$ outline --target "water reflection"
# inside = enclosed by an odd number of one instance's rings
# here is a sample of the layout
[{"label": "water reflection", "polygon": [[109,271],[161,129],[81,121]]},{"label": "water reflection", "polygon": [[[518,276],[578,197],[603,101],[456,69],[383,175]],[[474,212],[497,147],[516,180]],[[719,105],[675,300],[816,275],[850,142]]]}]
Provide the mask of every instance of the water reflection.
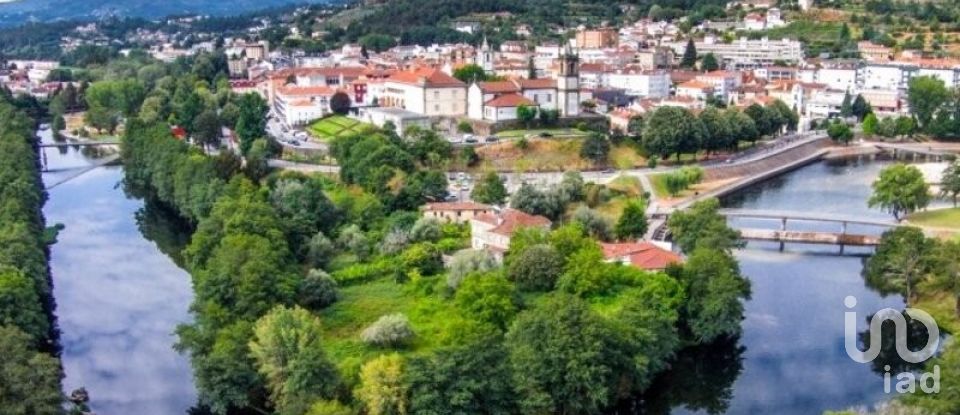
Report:
[{"label": "water reflection", "polygon": [[[844,311],[843,299],[848,295],[855,295],[859,302],[853,311],[864,317],[858,325],[859,332],[867,329],[866,317],[883,308],[903,309],[905,302],[898,296],[884,297],[865,285],[861,276],[862,256],[871,252],[870,248],[847,248],[843,257],[836,246],[788,244],[784,252],[779,252],[779,243],[751,242],[737,254],[743,273],[752,280],[753,298],[745,304],[746,318],[740,343],[744,348],[741,363],[734,364],[729,372],[736,376],[730,397],[721,390],[712,392],[723,405],[688,405],[683,398],[667,392],[651,393],[651,413],[719,413],[742,414],[768,413],[805,415],[877,403],[890,398],[883,392],[883,380],[870,364],[858,364],[848,357],[844,349]],[[888,219],[887,213],[867,208],[871,184],[888,161],[856,160],[814,164],[757,185],[724,199],[724,207],[836,213],[874,219]],[[733,226],[769,228],[780,225],[765,221],[737,220],[731,222]],[[789,229],[833,229],[835,225],[791,223]],[[879,234],[883,229],[851,226],[849,231]],[[677,367],[664,376],[668,379],[683,379],[684,373]],[[687,388],[707,387],[691,382]],[[708,362],[717,362],[716,358],[701,356]],[[661,400],[669,403],[653,405]]]},{"label": "water reflection", "polygon": [[[163,224],[156,213],[138,199],[127,197],[119,186],[123,173],[121,167],[101,167],[93,170],[52,189],[45,211],[49,223],[61,223],[66,226],[51,252],[51,263],[63,351],[62,358],[65,371],[64,388],[67,392],[83,385],[90,392],[92,409],[102,415],[144,414],[183,414],[196,400],[188,360],[170,348],[176,339],[173,332],[176,325],[189,320],[188,309],[192,294],[189,276],[156,246],[174,247],[183,240],[176,232],[162,231]],[[59,149],[45,148],[49,165],[55,171],[44,175],[45,181],[56,182],[72,171],[63,169],[92,163],[84,152],[69,148]],[[156,245],[141,234],[141,227],[157,241]],[[103,150],[91,150],[94,157]]]}]

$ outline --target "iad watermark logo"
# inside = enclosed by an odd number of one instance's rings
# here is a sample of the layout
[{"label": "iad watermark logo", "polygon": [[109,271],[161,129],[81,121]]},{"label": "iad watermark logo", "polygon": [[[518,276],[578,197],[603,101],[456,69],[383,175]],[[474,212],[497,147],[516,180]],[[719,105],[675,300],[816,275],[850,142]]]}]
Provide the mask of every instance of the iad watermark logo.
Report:
[{"label": "iad watermark logo", "polygon": [[[908,324],[902,313],[889,307],[878,311],[869,322],[869,346],[866,351],[861,351],[858,346],[857,321],[857,314],[854,310],[845,312],[845,349],[850,358],[859,363],[868,363],[874,361],[880,354],[882,346],[882,324],[890,320],[895,326],[895,347],[897,355],[905,362],[915,364],[921,363],[933,357],[939,347],[940,335],[936,322],[931,315],[921,310],[907,307],[904,312],[912,319],[921,323],[927,331],[927,341],[923,348],[913,351],[908,346]],[[935,365],[932,372],[920,373],[919,380],[915,372],[907,371],[896,374],[895,390],[899,393],[913,393],[918,386],[924,393],[938,393],[940,388],[940,365]],[[884,392],[890,394],[892,383],[890,365],[884,365]],[[846,308],[853,309],[857,304],[857,299],[853,296],[847,296],[844,301]]]}]

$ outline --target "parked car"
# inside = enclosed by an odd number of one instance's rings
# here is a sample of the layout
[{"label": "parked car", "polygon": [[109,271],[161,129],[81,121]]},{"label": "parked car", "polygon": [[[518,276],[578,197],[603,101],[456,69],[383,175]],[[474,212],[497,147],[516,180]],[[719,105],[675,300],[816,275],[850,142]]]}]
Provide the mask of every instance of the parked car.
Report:
[{"label": "parked car", "polygon": [[484,140],[489,143],[500,141],[499,140],[499,138],[495,136],[489,136]]},{"label": "parked car", "polygon": [[301,143],[297,140],[292,140],[288,143],[291,145],[297,147],[299,147]]},{"label": "parked car", "polygon": [[600,172],[603,174],[612,174],[616,171],[615,170],[610,168],[607,168],[603,170]]}]

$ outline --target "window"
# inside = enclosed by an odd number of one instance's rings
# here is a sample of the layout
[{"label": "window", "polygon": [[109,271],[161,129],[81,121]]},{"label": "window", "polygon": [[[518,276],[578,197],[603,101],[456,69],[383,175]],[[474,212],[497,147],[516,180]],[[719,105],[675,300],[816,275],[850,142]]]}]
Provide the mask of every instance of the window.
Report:
[{"label": "window", "polygon": [[439,90],[435,90],[434,93],[434,97],[435,99],[439,99],[440,95],[440,91]]},{"label": "window", "polygon": [[439,112],[440,110],[440,106],[437,104],[434,105],[434,110],[435,112]]}]

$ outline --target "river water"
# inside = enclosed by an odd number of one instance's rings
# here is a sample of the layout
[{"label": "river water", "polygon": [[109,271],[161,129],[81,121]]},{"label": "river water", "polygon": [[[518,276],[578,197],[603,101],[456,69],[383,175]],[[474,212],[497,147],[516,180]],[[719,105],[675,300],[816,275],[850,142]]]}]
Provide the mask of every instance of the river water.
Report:
[{"label": "river water", "polygon": [[[150,232],[157,216],[142,200],[126,196],[121,185],[123,170],[118,165],[94,169],[53,188],[44,210],[48,223],[66,225],[51,251],[51,267],[63,350],[62,359],[65,372],[64,389],[67,393],[83,385],[90,393],[92,410],[101,415],[160,415],[183,414],[197,401],[188,360],[170,347],[176,340],[174,331],[177,324],[189,321],[188,307],[193,295],[189,275],[140,230]],[[75,168],[89,165],[103,155],[74,148],[48,148],[44,151],[50,172],[43,175],[48,186],[77,174]],[[44,142],[50,142],[49,132],[42,135]]]},{"label": "river water", "polygon": [[[61,223],[66,226],[52,250],[51,262],[66,376],[64,390],[85,386],[91,394],[93,408],[99,415],[154,414],[184,414],[196,401],[189,363],[172,349],[175,325],[189,320],[188,308],[192,295],[189,275],[175,264],[177,248],[185,242],[185,230],[149,203],[127,195],[122,188],[122,166],[97,168],[52,189],[45,211],[49,224]],[[868,365],[854,363],[844,352],[844,297],[854,295],[861,331],[867,327],[863,317],[885,307],[903,308],[902,297],[881,297],[865,285],[860,274],[865,248],[848,248],[842,257],[834,246],[787,245],[781,253],[778,243],[752,243],[736,253],[744,273],[752,281],[753,295],[747,303],[742,337],[738,340],[684,351],[667,373],[660,377],[639,406],[646,413],[818,414],[825,410],[870,405],[891,398],[883,392],[882,377]],[[819,162],[744,190],[723,200],[725,207],[839,213],[881,219],[887,214],[866,208],[871,184],[887,161],[849,162]],[[46,149],[48,167],[56,169],[88,165],[100,156],[72,149]],[[48,185],[70,176],[74,169],[44,174]],[[736,221],[733,226],[772,227],[780,225],[768,222]],[[881,230],[850,226],[849,232],[877,233]],[[790,229],[800,229],[800,224],[789,224]]]}]

